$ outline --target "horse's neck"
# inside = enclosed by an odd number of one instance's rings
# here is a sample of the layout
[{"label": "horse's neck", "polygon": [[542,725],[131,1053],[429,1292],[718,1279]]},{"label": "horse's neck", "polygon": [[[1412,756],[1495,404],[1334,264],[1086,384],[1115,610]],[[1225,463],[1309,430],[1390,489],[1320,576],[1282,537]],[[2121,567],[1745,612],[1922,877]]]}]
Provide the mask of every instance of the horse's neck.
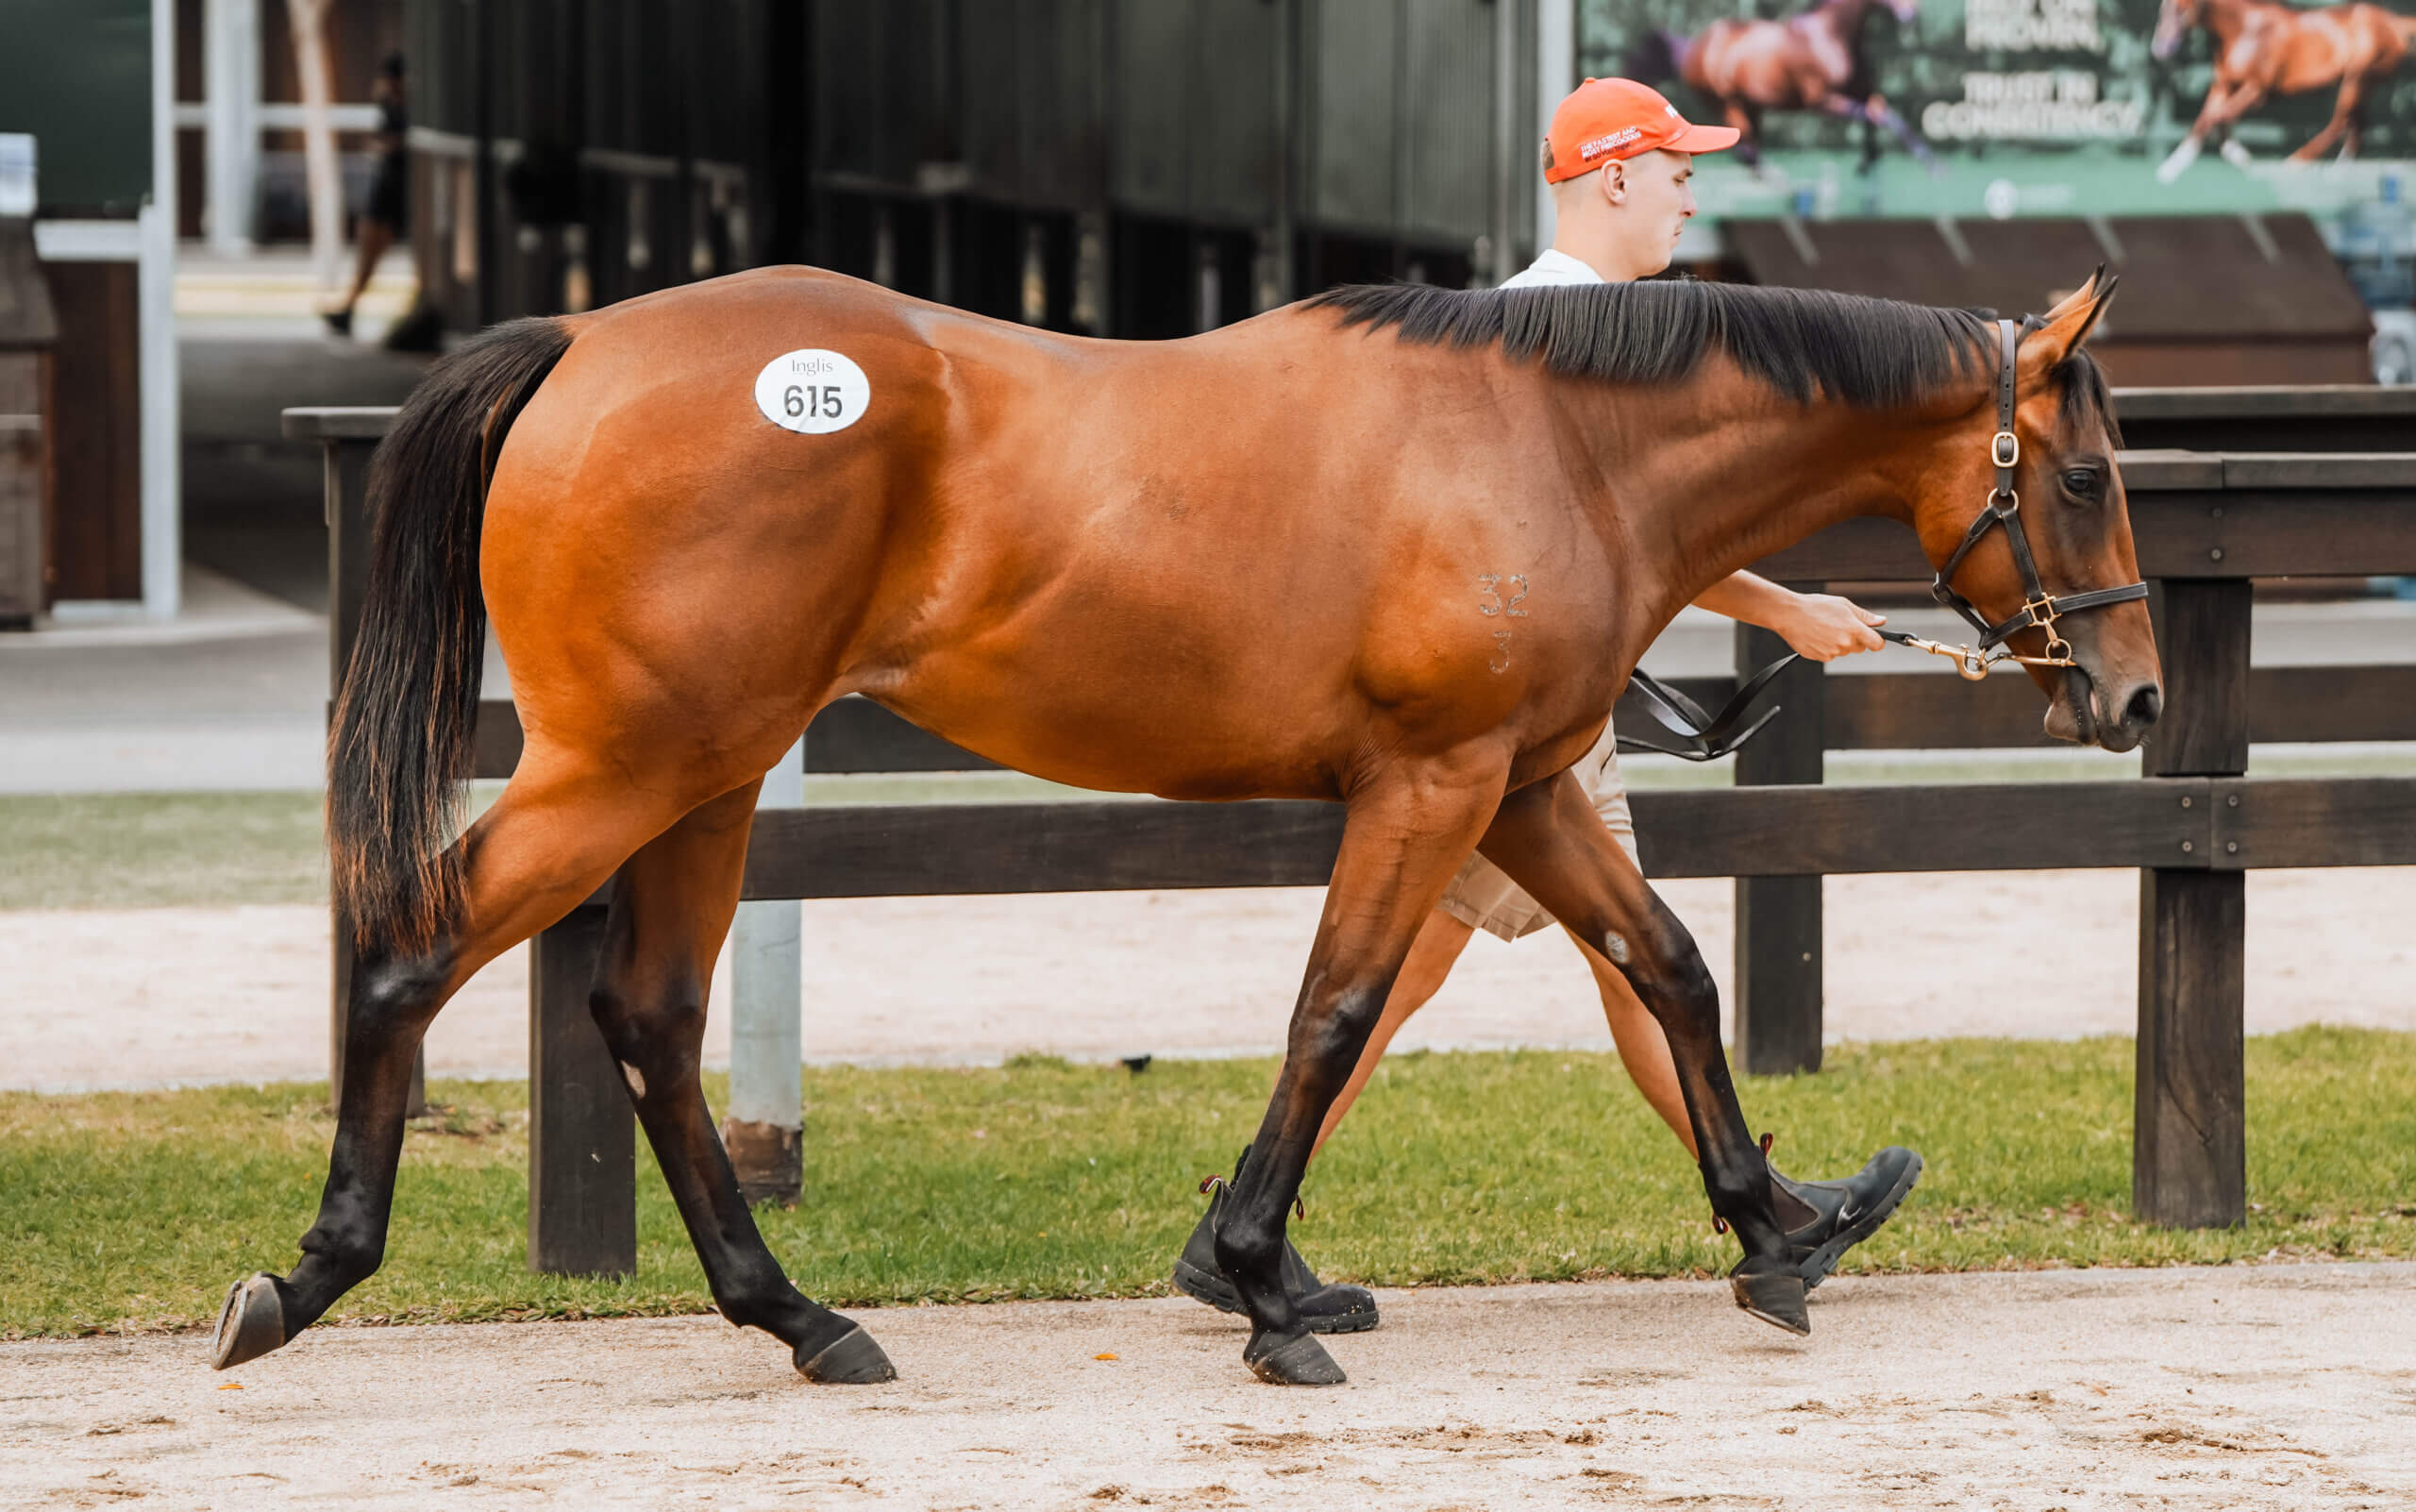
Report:
[{"label": "horse's neck", "polygon": [[1733,375],[1649,396],[1631,389],[1596,389],[1590,402],[1619,409],[1617,420],[1587,427],[1586,434],[1606,437],[1591,461],[1604,485],[1594,504],[1613,550],[1620,596],[1648,631],[1655,631],[1688,602],[1729,575],[1831,526],[1865,513],[1903,513],[1901,479],[1891,479],[1890,466],[1903,466],[1908,436],[1930,422],[1831,403],[1778,404],[1757,384]]}]

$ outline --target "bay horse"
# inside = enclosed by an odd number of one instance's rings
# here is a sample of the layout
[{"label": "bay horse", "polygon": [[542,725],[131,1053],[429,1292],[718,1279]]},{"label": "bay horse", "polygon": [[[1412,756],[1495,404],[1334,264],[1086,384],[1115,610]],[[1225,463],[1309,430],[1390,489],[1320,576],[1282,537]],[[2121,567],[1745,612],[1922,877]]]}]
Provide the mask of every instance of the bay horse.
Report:
[{"label": "bay horse", "polygon": [[[1718,105],[1727,123],[1742,133],[1736,150],[1740,160],[1758,171],[1760,118],[1765,110],[1815,110],[1863,126],[1861,167],[1867,171],[1879,158],[1877,129],[1886,128],[1921,163],[1936,167],[1935,153],[1878,92],[1862,48],[1862,31],[1875,0],[1815,0],[1804,12],[1780,20],[1715,20],[1691,37],[1664,27],[1653,27],[1624,59],[1624,76],[1648,85],[1675,77]],[[1918,15],[1918,0],[1879,0],[1902,25],[1911,25]]]},{"label": "bay horse", "polygon": [[[1346,804],[1344,832],[1268,1108],[1216,1244],[1252,1320],[1244,1361],[1273,1383],[1341,1381],[1279,1280],[1285,1220],[1322,1117],[1357,1059],[1415,932],[1474,847],[1628,975],[1669,1035],[1714,1209],[1743,1247],[1732,1287],[1749,1312],[1804,1333],[1808,1315],[1723,1055],[1715,984],[1688,934],[1608,835],[1569,767],[1594,742],[1639,655],[1684,604],[1728,573],[1850,515],[1896,517],[1990,615],[2042,598],[2137,578],[2104,378],[2080,344],[2111,291],[2097,282],[2026,325],[1829,293],[1675,281],[1528,290],[1347,289],[1183,341],[1129,344],[1056,335],[918,301],[834,274],[796,268],[740,273],[575,316],[517,320],[469,342],[412,395],[372,462],[373,550],[361,632],[331,730],[327,819],[335,910],[356,945],[336,1130],[320,1210],[292,1273],[236,1282],[213,1340],[223,1369],[293,1339],[382,1261],[414,1049],[444,1001],[478,968],[617,879],[590,1002],[725,1318],[776,1335],[809,1380],[863,1383],[895,1375],[866,1331],[795,1290],[750,1220],[698,1083],[706,982],[735,907],[760,778],[831,698],[859,692],[974,753],[1056,781],[1185,799],[1317,798]],[[2069,642],[2068,666],[2034,668],[2054,733],[2127,750],[2158,714],[2162,687],[2147,613],[2136,600],[2009,634],[2028,651]],[[490,621],[511,673],[527,747],[502,798],[451,844]],[[2018,501],[2032,533],[1986,534]]]},{"label": "bay horse", "polygon": [[2338,84],[2333,112],[2326,126],[2289,156],[2291,161],[2313,161],[2338,142],[2344,160],[2356,156],[2362,137],[2365,95],[2399,69],[2408,53],[2416,20],[2366,2],[2307,10],[2262,0],[2162,0],[2151,51],[2159,60],[2172,59],[2191,28],[2204,27],[2215,41],[2215,75],[2190,132],[2156,170],[2159,182],[2173,182],[2195,160],[2208,137],[2220,137],[2223,157],[2244,169],[2250,155],[2229,132],[2235,122],[2273,95],[2305,92]]}]

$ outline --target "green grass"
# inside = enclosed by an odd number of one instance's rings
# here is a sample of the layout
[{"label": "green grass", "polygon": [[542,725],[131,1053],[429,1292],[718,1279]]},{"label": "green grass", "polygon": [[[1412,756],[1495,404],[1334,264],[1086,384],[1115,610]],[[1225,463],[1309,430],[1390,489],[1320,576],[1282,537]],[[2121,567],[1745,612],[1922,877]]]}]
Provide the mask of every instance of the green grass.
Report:
[{"label": "green grass", "polygon": [[[1847,1268],[1893,1270],[2416,1254],[2416,1034],[2314,1029],[2248,1042],[2250,1221],[2239,1231],[2177,1233],[2129,1219],[2130,1042],[1931,1042],[1841,1049],[1819,1077],[1746,1081],[1742,1095],[1755,1129],[1777,1130],[1779,1163],[1800,1176],[1837,1174],[1890,1139],[1923,1150],[1928,1173],[1895,1222],[1850,1256]],[[808,1293],[840,1305],[1155,1293],[1200,1207],[1197,1180],[1230,1160],[1254,1126],[1273,1071],[1269,1061],[1160,1062],[1144,1075],[1030,1057],[999,1069],[808,1070],[807,1201],[760,1217],[773,1248]],[[1695,1172],[1604,1053],[1396,1055],[1311,1176],[1296,1238],[1325,1273],[1386,1285],[1711,1273],[1734,1259],[1734,1241],[1714,1236]],[[289,1266],[314,1208],[330,1128],[321,1087],[291,1086],[0,1099],[0,1329],[40,1336],[203,1323],[236,1275]],[[651,1163],[641,1154],[639,1272],[626,1283],[532,1276],[524,1268],[527,1095],[516,1083],[439,1083],[430,1093],[444,1110],[411,1131],[387,1268],[344,1302],[339,1317],[393,1320],[689,1312],[708,1305],[702,1278]]]}]

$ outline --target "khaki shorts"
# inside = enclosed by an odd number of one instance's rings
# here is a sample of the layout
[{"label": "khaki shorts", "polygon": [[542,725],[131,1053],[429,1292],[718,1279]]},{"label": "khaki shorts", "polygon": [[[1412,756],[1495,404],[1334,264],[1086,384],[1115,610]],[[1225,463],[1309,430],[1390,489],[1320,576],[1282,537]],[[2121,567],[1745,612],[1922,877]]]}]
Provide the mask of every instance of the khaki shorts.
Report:
[{"label": "khaki shorts", "polygon": [[[1497,866],[1480,854],[1471,853],[1449,886],[1438,907],[1468,925],[1512,941],[1554,923],[1552,916]],[[1591,797],[1597,813],[1632,862],[1638,859],[1630,805],[1619,772],[1614,733],[1607,723],[1599,742],[1571,767]]]}]

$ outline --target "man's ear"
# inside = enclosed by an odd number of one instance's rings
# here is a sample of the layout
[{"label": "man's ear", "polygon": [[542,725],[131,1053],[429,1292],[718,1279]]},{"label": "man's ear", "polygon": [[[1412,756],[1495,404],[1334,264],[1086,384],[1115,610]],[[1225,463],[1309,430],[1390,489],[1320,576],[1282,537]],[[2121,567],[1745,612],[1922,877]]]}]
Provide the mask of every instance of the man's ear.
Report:
[{"label": "man's ear", "polygon": [[2024,354],[2041,368],[2055,365],[2082,346],[2110,301],[2120,276],[2108,276],[2101,263],[2085,285],[2061,301],[2043,317],[2043,326],[2024,343]]},{"label": "man's ear", "polygon": [[1607,162],[1600,172],[1602,192],[1606,200],[1615,205],[1623,202],[1626,191],[1623,161],[1616,158]]}]

